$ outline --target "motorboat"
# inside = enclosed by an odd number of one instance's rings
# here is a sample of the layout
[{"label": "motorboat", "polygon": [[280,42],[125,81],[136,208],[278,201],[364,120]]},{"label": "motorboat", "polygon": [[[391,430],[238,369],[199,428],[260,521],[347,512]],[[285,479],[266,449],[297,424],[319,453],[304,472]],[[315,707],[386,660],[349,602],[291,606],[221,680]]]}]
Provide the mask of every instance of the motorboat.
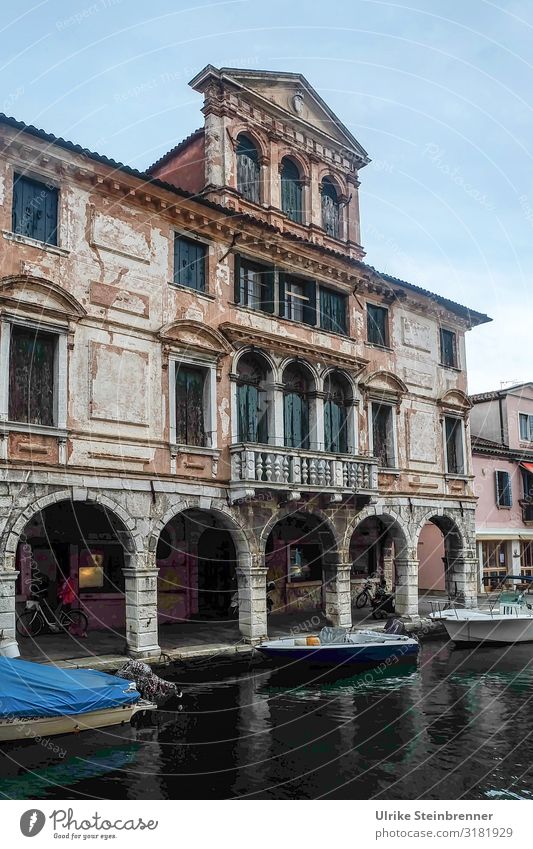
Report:
[{"label": "motorboat", "polygon": [[[521,590],[501,591],[495,601],[486,608],[461,608],[453,606],[435,610],[429,615],[432,619],[442,621],[448,635],[455,643],[464,644],[480,643],[507,644],[526,642],[533,642],[533,598],[530,602],[526,593]],[[506,576],[501,583],[516,581],[533,585],[532,580],[521,576]]]},{"label": "motorboat", "polygon": [[0,657],[0,742],[39,738],[125,724],[136,712],[156,709],[157,705],[142,698],[133,680],[129,681],[97,670],[64,668],[4,657]]},{"label": "motorboat", "polygon": [[277,664],[288,664],[299,660],[307,665],[335,668],[341,665],[374,666],[384,663],[389,664],[416,660],[420,647],[417,639],[407,635],[387,633],[383,631],[362,630],[352,631],[335,627],[325,627],[317,634],[285,637],[261,642],[256,647],[261,654]]}]

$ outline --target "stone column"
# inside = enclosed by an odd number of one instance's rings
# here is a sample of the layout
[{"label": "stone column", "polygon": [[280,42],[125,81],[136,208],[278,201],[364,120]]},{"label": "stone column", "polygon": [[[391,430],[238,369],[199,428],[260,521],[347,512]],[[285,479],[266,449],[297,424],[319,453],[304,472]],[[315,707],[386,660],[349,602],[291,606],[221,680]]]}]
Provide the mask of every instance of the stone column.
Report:
[{"label": "stone column", "polygon": [[15,591],[15,582],[19,573],[13,569],[0,571],[0,634],[3,640],[11,641],[16,639],[16,615],[15,604],[16,600]]},{"label": "stone column", "polygon": [[246,641],[252,643],[259,641],[267,636],[267,618],[266,587],[267,569],[261,557],[253,558],[250,565],[238,566],[236,570],[239,599],[239,629]]},{"label": "stone column", "polygon": [[129,566],[124,569],[125,583],[126,613],[126,640],[128,654],[136,659],[155,655],[159,656],[161,652],[158,642],[157,599],[157,581],[158,569],[152,565],[152,558],[144,557],[138,557],[136,567]]},{"label": "stone column", "polygon": [[351,585],[350,581],[351,563],[332,563],[324,566],[325,598],[325,609],[326,617],[332,621],[333,625],[350,629],[352,625],[351,604]]},{"label": "stone column", "polygon": [[447,584],[449,594],[454,597],[457,603],[466,607],[477,607],[477,575],[479,564],[475,550],[464,549],[450,552],[447,556]]},{"label": "stone column", "polygon": [[395,566],[395,608],[397,613],[402,616],[409,617],[418,615],[418,576],[419,560],[412,558],[408,558],[396,557],[394,562]]},{"label": "stone column", "polygon": [[388,588],[392,588],[394,584],[394,558],[392,541],[390,542],[385,541],[382,545],[382,555],[383,575],[386,581]]}]

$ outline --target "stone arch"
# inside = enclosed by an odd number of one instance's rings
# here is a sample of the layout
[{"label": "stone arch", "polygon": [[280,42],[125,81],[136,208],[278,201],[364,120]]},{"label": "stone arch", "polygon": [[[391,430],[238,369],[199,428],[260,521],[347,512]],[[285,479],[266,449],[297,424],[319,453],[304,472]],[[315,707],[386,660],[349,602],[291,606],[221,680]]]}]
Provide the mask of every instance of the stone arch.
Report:
[{"label": "stone arch", "polygon": [[[448,595],[466,606],[472,606],[476,605],[477,585],[478,581],[477,574],[478,563],[477,563],[474,528],[470,527],[466,518],[459,515],[459,511],[451,513],[444,507],[426,511],[420,518],[415,527],[413,536],[418,545],[423,530],[425,526],[432,524],[440,529],[444,543],[440,543],[443,563],[444,577],[444,588]],[[437,570],[434,563],[430,568],[430,575]]]},{"label": "stone arch", "polygon": [[12,560],[14,569],[14,560],[19,539],[21,534],[31,518],[51,505],[67,501],[73,503],[78,502],[82,503],[87,502],[103,507],[119,519],[128,533],[124,541],[125,547],[131,555],[138,555],[144,553],[144,542],[142,536],[136,532],[135,522],[123,507],[107,496],[100,493],[93,493],[87,492],[74,496],[72,490],[61,490],[37,499],[29,504],[25,508],[14,521],[8,531],[4,533],[0,550],[0,554],[6,563]]},{"label": "stone arch", "polygon": [[254,345],[247,345],[240,348],[234,354],[232,359],[231,374],[235,378],[238,372],[237,369],[241,357],[247,354],[254,354],[263,359],[271,372],[273,381],[278,383],[278,368],[272,356],[261,348]]},{"label": "stone arch", "polygon": [[342,552],[344,562],[348,562],[349,558],[350,544],[353,535],[358,526],[367,518],[376,518],[380,519],[391,534],[403,557],[411,556],[413,546],[412,537],[408,525],[403,520],[399,513],[385,505],[383,506],[374,506],[370,505],[362,509],[348,524],[343,541]]},{"label": "stone arch", "polygon": [[239,136],[243,135],[249,138],[256,147],[259,155],[264,160],[269,160],[269,144],[265,134],[256,128],[245,122],[239,122],[232,127],[231,136],[231,143],[236,152]]},{"label": "stone arch", "polygon": [[413,530],[413,540],[417,543],[424,525],[431,523],[435,524],[445,537],[450,537],[455,548],[460,549],[468,546],[468,532],[458,516],[448,513],[445,508],[440,507],[426,511],[416,524]]},{"label": "stone arch", "polygon": [[284,160],[289,160],[298,169],[301,181],[310,181],[310,169],[309,164],[303,156],[289,146],[283,146],[279,151],[279,170],[281,171]]},{"label": "stone arch", "polygon": [[279,375],[281,383],[283,380],[284,373],[288,366],[294,364],[303,368],[309,375],[313,383],[313,390],[318,390],[320,383],[320,377],[318,371],[306,360],[299,357],[287,357],[279,363]]},{"label": "stone arch", "polygon": [[341,551],[341,547],[339,543],[339,535],[335,527],[327,513],[315,506],[309,506],[305,504],[300,504],[293,506],[287,505],[276,512],[269,520],[262,530],[259,539],[259,549],[263,557],[266,550],[266,544],[272,530],[281,520],[296,513],[299,513],[314,517],[320,520],[332,537],[335,543],[334,550],[334,554],[338,556]]},{"label": "stone arch", "polygon": [[331,376],[339,376],[347,382],[351,391],[353,399],[359,399],[360,391],[357,383],[353,376],[346,370],[342,368],[334,366],[329,366],[323,370],[319,378],[317,387],[318,391],[323,391],[326,379]]}]

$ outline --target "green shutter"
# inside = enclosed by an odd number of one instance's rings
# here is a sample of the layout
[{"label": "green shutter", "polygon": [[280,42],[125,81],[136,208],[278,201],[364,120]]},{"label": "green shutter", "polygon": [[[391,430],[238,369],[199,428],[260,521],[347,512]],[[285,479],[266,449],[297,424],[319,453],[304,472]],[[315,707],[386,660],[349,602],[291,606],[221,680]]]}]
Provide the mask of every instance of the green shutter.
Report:
[{"label": "green shutter", "polygon": [[263,273],[262,301],[261,307],[265,312],[272,313],[274,312],[274,268],[270,268]]},{"label": "green shutter", "polygon": [[304,304],[303,313],[303,320],[305,324],[312,326],[316,326],[316,285],[315,281],[306,281],[306,295],[310,301]]},{"label": "green shutter", "polygon": [[240,297],[240,288],[241,266],[241,262],[239,254],[234,254],[234,300],[237,304],[241,302]]},{"label": "green shutter", "polygon": [[285,307],[285,275],[283,272],[279,272],[278,277],[279,283],[278,287],[279,307],[279,313],[280,317],[284,317],[286,312]]}]

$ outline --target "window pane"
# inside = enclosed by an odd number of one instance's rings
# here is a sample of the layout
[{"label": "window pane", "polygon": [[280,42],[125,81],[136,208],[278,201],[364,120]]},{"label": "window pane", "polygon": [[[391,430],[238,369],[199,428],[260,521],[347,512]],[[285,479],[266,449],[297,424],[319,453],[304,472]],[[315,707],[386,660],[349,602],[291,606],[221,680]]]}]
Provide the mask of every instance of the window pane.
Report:
[{"label": "window pane", "polygon": [[244,197],[252,202],[256,203],[260,203],[260,169],[257,151],[253,142],[244,135],[240,135],[238,139],[237,154],[237,187]]},{"label": "window pane", "polygon": [[386,347],[388,344],[388,334],[387,330],[388,318],[388,309],[368,304],[367,307],[367,338],[370,343]]},{"label": "window pane", "polygon": [[392,413],[392,408],[386,405],[372,404],[372,411],[373,437],[373,455],[378,458],[380,466],[387,468],[393,468],[395,464]]},{"label": "window pane", "polygon": [[205,265],[207,249],[205,245],[183,237],[176,235],[174,244],[175,248],[174,253],[174,283],[181,285],[200,291],[205,291]]},{"label": "window pane", "polygon": [[456,338],[455,333],[441,328],[440,333],[441,357],[441,364],[450,367],[456,367],[457,363],[456,350]]},{"label": "window pane", "polygon": [[13,192],[12,227],[13,232],[53,245],[57,245],[58,203],[58,192],[56,188],[20,175],[15,174]]},{"label": "window pane", "polygon": [[203,370],[187,366],[176,365],[176,440],[178,444],[197,446],[206,446],[206,436],[204,426],[204,387],[206,374]]},{"label": "window pane", "polygon": [[57,339],[55,335],[12,325],[10,345],[9,380],[9,420],[52,426],[54,422],[54,362]]},{"label": "window pane", "polygon": [[464,466],[462,436],[462,425],[461,420],[449,417],[445,419],[446,446],[447,468],[449,474],[464,474]]}]

